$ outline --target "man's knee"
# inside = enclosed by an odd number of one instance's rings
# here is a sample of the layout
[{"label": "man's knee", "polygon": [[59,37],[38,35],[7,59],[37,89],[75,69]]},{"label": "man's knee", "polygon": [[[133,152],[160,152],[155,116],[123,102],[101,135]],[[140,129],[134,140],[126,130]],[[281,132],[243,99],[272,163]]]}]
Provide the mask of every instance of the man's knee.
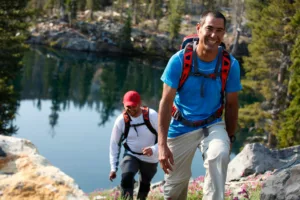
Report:
[{"label": "man's knee", "polygon": [[128,173],[123,173],[122,175],[121,186],[125,188],[129,188],[133,187],[134,183],[134,176],[135,174],[131,172],[126,172]]},{"label": "man's knee", "polygon": [[218,160],[225,163],[229,161],[230,151],[229,147],[227,147],[227,145],[221,142],[216,142],[218,143],[213,143],[208,149],[206,156],[207,156],[207,159],[212,161],[214,160]]},{"label": "man's knee", "polygon": [[225,164],[228,164],[230,155],[228,150],[222,150],[224,151],[220,151],[218,154],[218,157],[221,162]]}]

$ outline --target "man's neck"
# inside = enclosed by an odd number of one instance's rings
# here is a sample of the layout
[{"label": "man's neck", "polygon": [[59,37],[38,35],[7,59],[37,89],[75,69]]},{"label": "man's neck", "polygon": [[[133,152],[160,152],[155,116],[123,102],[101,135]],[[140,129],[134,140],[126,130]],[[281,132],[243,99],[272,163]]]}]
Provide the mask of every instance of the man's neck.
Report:
[{"label": "man's neck", "polygon": [[207,50],[202,47],[198,45],[196,51],[197,55],[202,61],[206,62],[210,62],[212,61],[217,57],[218,53],[218,49],[214,50]]}]

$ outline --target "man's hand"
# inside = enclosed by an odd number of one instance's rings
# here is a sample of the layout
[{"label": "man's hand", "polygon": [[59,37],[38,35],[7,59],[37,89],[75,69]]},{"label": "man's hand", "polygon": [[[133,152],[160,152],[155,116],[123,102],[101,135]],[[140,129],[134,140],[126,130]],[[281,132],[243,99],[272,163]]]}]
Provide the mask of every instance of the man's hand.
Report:
[{"label": "man's hand", "polygon": [[169,174],[169,171],[172,171],[172,165],[174,165],[173,153],[170,150],[167,144],[167,139],[168,131],[171,119],[172,107],[173,103],[176,93],[177,89],[171,87],[164,83],[163,86],[163,92],[159,107],[158,114],[158,143],[159,159],[160,165],[163,170],[166,174]]},{"label": "man's hand", "polygon": [[166,144],[164,145],[160,145],[159,148],[159,159],[160,165],[163,170],[166,174],[168,174],[170,173],[168,172],[173,170],[172,165],[174,165],[174,162],[173,155],[168,146]]},{"label": "man's hand", "polygon": [[150,156],[154,155],[153,154],[152,148],[150,147],[146,147],[142,149],[143,151],[143,155]]},{"label": "man's hand", "polygon": [[116,172],[115,171],[111,171],[109,175],[109,176],[110,181],[114,181],[112,180],[116,178]]}]

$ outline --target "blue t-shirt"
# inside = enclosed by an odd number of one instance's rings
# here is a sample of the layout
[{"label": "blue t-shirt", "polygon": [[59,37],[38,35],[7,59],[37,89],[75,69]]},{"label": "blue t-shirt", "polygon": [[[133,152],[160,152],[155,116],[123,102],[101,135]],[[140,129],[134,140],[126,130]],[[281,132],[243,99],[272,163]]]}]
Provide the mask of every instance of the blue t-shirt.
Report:
[{"label": "blue t-shirt", "polygon": [[[180,90],[176,92],[174,103],[177,108],[185,119],[192,121],[204,120],[216,112],[221,105],[221,85],[222,87],[220,76],[215,80],[201,76],[192,76],[190,75],[185,82]],[[171,57],[161,77],[162,81],[172,88],[177,89],[182,72],[184,50],[180,50]],[[240,67],[238,61],[234,57],[230,55],[231,65],[225,90],[227,93],[240,91],[242,88],[240,81]],[[173,138],[188,132],[201,128],[202,127],[189,127],[184,125],[180,122],[175,120],[172,118],[168,133],[168,137]],[[216,56],[216,59],[210,62],[204,62],[197,58],[199,72],[206,74],[210,74],[214,73],[218,58]],[[221,121],[220,118],[211,123],[212,124]],[[202,84],[203,84],[203,88],[201,89]],[[220,52],[220,56],[222,56]],[[219,69],[221,69],[220,65]]]}]

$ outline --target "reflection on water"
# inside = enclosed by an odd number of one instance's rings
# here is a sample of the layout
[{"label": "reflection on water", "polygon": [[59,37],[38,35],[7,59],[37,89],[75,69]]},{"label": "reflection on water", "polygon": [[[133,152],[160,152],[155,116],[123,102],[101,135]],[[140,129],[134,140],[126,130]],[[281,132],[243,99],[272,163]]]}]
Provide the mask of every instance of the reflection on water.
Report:
[{"label": "reflection on water", "polygon": [[115,57],[103,56],[81,52],[53,51],[39,47],[27,52],[24,59],[24,74],[22,80],[22,86],[21,99],[33,99],[37,101],[36,107],[41,110],[41,100],[50,99],[52,103],[49,115],[49,123],[53,129],[57,124],[59,120],[59,113],[63,110],[69,109],[71,101],[75,107],[81,108],[87,106],[96,110],[99,114],[99,125],[104,125],[115,109],[120,108],[122,95],[129,90],[136,90],[141,93],[143,99],[143,103],[155,109],[157,109],[162,87],[160,79],[166,61],[158,60],[157,59],[147,60],[143,58],[137,58]]}]

